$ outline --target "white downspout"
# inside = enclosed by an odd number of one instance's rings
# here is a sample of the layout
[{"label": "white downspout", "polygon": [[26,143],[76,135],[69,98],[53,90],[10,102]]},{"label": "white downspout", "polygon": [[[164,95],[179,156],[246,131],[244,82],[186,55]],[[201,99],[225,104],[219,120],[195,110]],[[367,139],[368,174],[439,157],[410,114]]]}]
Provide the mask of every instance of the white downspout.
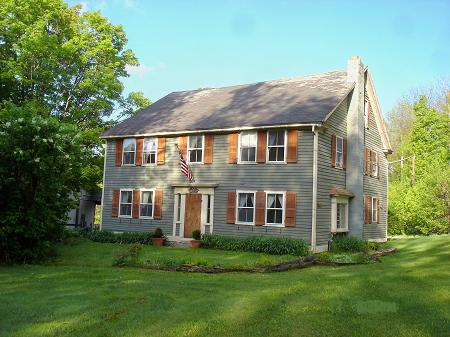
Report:
[{"label": "white downspout", "polygon": [[104,168],[102,186],[101,206],[101,213],[100,224],[100,228],[98,229],[102,230],[102,225],[104,213],[103,214],[104,199],[105,181],[106,164],[107,148],[107,141],[105,141],[105,147],[104,164]]},{"label": "white downspout", "polygon": [[314,133],[313,148],[313,175],[312,198],[312,217],[311,240],[311,249],[314,253],[316,250],[316,233],[317,211],[317,184],[318,162],[318,139],[319,135],[316,126],[312,126],[312,132]]}]

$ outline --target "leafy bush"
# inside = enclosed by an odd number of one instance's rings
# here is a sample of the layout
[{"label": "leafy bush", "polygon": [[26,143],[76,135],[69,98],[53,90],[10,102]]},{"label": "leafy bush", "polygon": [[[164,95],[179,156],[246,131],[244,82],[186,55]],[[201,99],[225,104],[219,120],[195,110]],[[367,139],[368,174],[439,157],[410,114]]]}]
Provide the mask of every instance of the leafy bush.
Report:
[{"label": "leafy bush", "polygon": [[192,238],[195,240],[200,240],[201,238],[201,231],[197,229],[193,231],[192,234]]},{"label": "leafy bush", "polygon": [[143,248],[141,244],[137,243],[132,243],[134,244],[129,245],[125,250],[116,255],[113,262],[113,266],[135,266],[139,264],[139,259]]},{"label": "leafy bush", "polygon": [[158,227],[158,229],[157,227],[153,235],[153,238],[164,238],[164,235],[162,229]]},{"label": "leafy bush", "polygon": [[103,230],[102,231],[96,230],[92,230],[88,231],[84,230],[79,230],[79,233],[83,236],[93,241],[103,243],[112,243],[127,244],[134,243],[147,244],[151,244],[151,238],[153,237],[153,233],[149,232],[129,232],[115,233],[111,231]]},{"label": "leafy bush", "polygon": [[368,241],[361,240],[353,236],[341,236],[339,237],[335,237],[332,242],[332,246],[331,251],[336,252],[367,252],[371,246]]},{"label": "leafy bush", "polygon": [[233,237],[216,235],[204,234],[201,240],[201,246],[207,248],[213,248],[234,251],[241,251],[256,252],[277,255],[288,255],[305,256],[309,254],[309,248],[307,244],[304,240],[285,237],[271,237],[265,236],[243,237]]}]

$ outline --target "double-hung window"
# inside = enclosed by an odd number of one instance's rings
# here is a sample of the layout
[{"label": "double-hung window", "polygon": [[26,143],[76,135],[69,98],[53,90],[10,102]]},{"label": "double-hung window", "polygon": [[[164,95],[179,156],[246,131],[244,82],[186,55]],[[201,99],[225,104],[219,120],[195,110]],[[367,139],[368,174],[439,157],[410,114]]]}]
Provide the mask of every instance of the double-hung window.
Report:
[{"label": "double-hung window", "polygon": [[377,177],[378,175],[378,170],[377,153],[374,151],[370,151],[370,162],[371,168],[370,166],[371,171],[371,175],[374,177]]},{"label": "double-hung window", "polygon": [[331,202],[331,210],[332,220],[331,218],[332,226],[332,233],[339,232],[344,232],[348,231],[348,197],[336,196],[338,197],[332,197]]},{"label": "double-hung window", "polygon": [[255,192],[237,192],[237,217],[238,223],[249,224],[254,224],[255,206]]},{"label": "double-hung window", "polygon": [[378,216],[377,211],[378,213],[378,199],[373,197],[372,196],[371,207],[372,207],[371,216],[372,216],[371,223],[373,223],[377,222]]},{"label": "double-hung window", "polygon": [[241,132],[239,136],[239,163],[246,163],[255,162],[256,160],[257,137],[257,132]]},{"label": "double-hung window", "polygon": [[188,137],[188,155],[189,163],[203,163],[204,142],[204,138],[203,135],[193,135]]},{"label": "double-hung window", "polygon": [[335,166],[339,168],[342,168],[343,166],[343,149],[344,145],[343,138],[341,137],[336,137],[336,159]]},{"label": "double-hung window", "polygon": [[154,194],[153,190],[141,190],[140,203],[140,217],[149,218],[153,218]]},{"label": "double-hung window", "polygon": [[337,205],[336,214],[336,227],[338,231],[341,230],[345,229],[347,228],[346,211],[348,203],[339,203],[338,201]]},{"label": "double-hung window", "polygon": [[145,165],[154,164],[156,163],[157,145],[157,138],[145,138],[143,144],[143,164]]},{"label": "double-hung window", "polygon": [[275,131],[268,131],[268,162],[285,162],[285,154],[286,134],[285,130],[280,131],[279,130]]},{"label": "double-hung window", "polygon": [[128,138],[123,140],[123,160],[122,164],[125,165],[133,165],[135,164],[136,146],[136,140],[133,138]]},{"label": "double-hung window", "polygon": [[284,221],[284,193],[272,192],[267,192],[266,197],[266,224],[271,225],[283,225]]},{"label": "double-hung window", "polygon": [[125,217],[131,217],[132,213],[133,194],[132,190],[121,190],[120,193],[120,216]]}]

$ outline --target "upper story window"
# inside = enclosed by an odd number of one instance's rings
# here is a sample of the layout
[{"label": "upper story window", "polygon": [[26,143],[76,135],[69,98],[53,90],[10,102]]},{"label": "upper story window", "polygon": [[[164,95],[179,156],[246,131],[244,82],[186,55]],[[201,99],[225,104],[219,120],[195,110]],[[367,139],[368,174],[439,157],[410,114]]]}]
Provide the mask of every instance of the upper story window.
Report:
[{"label": "upper story window", "polygon": [[133,165],[135,164],[136,146],[136,139],[132,138],[128,138],[123,140],[123,160],[122,164],[125,165]]},{"label": "upper story window", "polygon": [[141,190],[140,207],[140,217],[151,218],[153,217],[154,195],[154,191],[152,190]]},{"label": "upper story window", "polygon": [[123,217],[131,217],[132,213],[131,214],[132,210],[133,194],[132,190],[121,190],[120,193],[120,211],[119,215]]},{"label": "upper story window", "polygon": [[143,164],[146,165],[152,164],[156,164],[157,144],[157,138],[145,138],[143,144]]},{"label": "upper story window", "polygon": [[237,191],[237,222],[245,224],[254,224],[255,206],[255,192],[241,192]]},{"label": "upper story window", "polygon": [[344,142],[342,137],[336,137],[336,159],[335,166],[341,168],[343,167],[343,163],[344,153],[343,155]]},{"label": "upper story window", "polygon": [[284,209],[284,193],[278,192],[267,192],[266,197],[266,224],[273,225],[283,225]]},{"label": "upper story window", "polygon": [[257,137],[257,132],[241,132],[239,135],[239,162],[242,163],[255,162],[256,160]]},{"label": "upper story window", "polygon": [[268,131],[268,162],[285,162],[285,155],[286,133],[283,129],[282,131]]},{"label": "upper story window", "polygon": [[378,175],[378,170],[377,153],[374,151],[370,151],[370,156],[371,170],[371,174],[372,176],[377,177]]},{"label": "upper story window", "polygon": [[204,136],[202,135],[193,135],[188,137],[188,157],[189,163],[203,163],[204,143]]}]

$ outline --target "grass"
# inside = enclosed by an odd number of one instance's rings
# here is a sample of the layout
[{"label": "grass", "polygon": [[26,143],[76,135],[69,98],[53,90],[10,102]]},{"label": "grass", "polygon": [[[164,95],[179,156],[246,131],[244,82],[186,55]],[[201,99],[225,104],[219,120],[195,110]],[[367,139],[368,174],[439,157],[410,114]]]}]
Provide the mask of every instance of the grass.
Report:
[{"label": "grass", "polygon": [[[97,337],[118,336],[374,336],[447,336],[450,329],[450,236],[441,236],[398,240],[391,243],[400,250],[397,254],[382,258],[382,263],[333,267],[316,267],[280,273],[245,274],[241,273],[219,274],[193,274],[110,267],[111,255],[117,248],[113,245],[91,243],[78,246],[65,247],[60,261],[51,265],[26,265],[0,268],[0,336],[93,336]],[[222,263],[248,263],[253,259],[247,252],[238,258],[236,253],[212,251],[204,254]],[[188,250],[167,250],[167,254],[180,256],[201,253]],[[149,247],[145,254],[166,254],[164,248],[159,251],[154,247]]]}]

